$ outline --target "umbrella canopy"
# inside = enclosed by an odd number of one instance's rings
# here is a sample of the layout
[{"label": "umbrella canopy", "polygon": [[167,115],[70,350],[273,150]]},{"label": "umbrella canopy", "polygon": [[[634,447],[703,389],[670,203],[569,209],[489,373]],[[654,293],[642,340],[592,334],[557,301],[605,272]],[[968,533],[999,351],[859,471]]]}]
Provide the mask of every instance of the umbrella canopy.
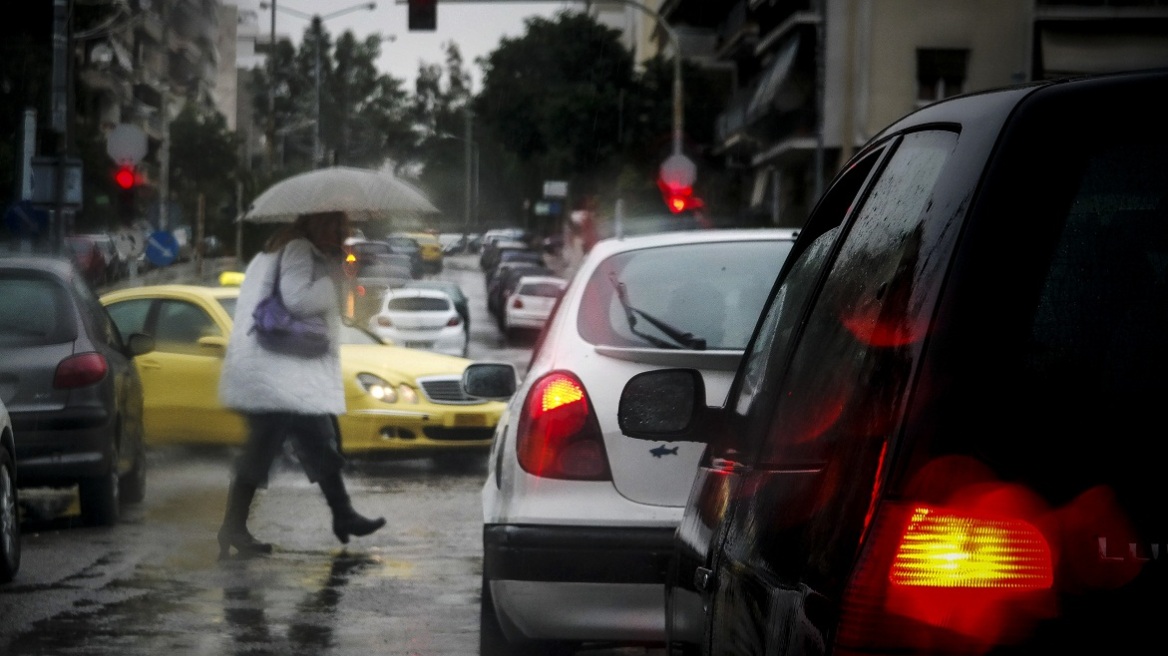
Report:
[{"label": "umbrella canopy", "polygon": [[392,175],[373,170],[349,167],[332,167],[311,171],[293,176],[274,184],[257,197],[241,220],[260,223],[291,222],[300,214],[330,211],[342,211],[347,213],[351,221],[389,220],[404,223],[412,223],[427,215],[439,212],[422,191]]}]

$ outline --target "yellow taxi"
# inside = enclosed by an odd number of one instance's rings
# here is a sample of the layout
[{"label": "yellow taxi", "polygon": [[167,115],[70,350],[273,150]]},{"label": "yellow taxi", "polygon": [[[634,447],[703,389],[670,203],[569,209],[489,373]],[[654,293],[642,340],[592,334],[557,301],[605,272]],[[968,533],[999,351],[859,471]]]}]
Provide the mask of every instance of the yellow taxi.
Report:
[{"label": "yellow taxi", "polygon": [[421,255],[424,270],[428,273],[438,273],[443,270],[444,260],[444,248],[438,236],[429,232],[408,232],[398,234],[412,238],[420,245]]},{"label": "yellow taxi", "polygon": [[[461,391],[460,379],[469,359],[392,346],[362,328],[347,324],[343,331],[341,356],[347,412],[339,418],[342,449],[348,455],[371,457],[429,457],[448,462],[465,462],[464,456],[480,458],[490,449],[492,434],[506,404],[467,397]],[[219,404],[217,387],[239,288],[174,284],[126,288],[100,297],[122,334],[141,332],[155,337],[156,350],[134,359],[144,388],[144,428],[148,445],[171,444],[241,445],[245,439],[245,424],[240,416]]]}]

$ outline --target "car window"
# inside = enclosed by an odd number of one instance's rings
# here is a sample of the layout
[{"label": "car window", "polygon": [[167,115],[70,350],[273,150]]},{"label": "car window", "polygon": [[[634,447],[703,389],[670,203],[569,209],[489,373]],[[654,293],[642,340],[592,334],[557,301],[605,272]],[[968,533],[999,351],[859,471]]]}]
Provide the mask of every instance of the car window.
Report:
[{"label": "car window", "polygon": [[386,307],[389,310],[400,311],[445,311],[450,309],[450,302],[446,299],[430,297],[396,297],[388,300]]},{"label": "car window", "polygon": [[[665,344],[664,348],[679,348],[678,342],[640,313],[705,341],[705,349],[741,349],[745,347],[774,281],[774,277],[759,275],[759,271],[775,270],[775,263],[784,260],[792,244],[786,240],[759,239],[747,241],[692,243],[639,249],[613,255],[600,264],[589,279],[582,298],[578,321],[579,334],[591,344],[624,347],[648,347]],[[630,308],[635,308],[637,317],[631,322],[618,292],[622,285]]]},{"label": "car window", "polygon": [[47,278],[33,276],[5,274],[0,280],[0,344],[7,346],[32,346],[59,343],[76,339],[77,334],[74,322],[70,317],[70,304],[64,289],[58,284]]},{"label": "car window", "polygon": [[146,333],[146,326],[153,299],[132,299],[113,303],[107,306],[107,310],[122,335],[127,336],[137,333]]},{"label": "car window", "polygon": [[227,313],[229,316],[234,317],[237,302],[237,298],[221,298],[217,300]]},{"label": "car window", "polygon": [[560,294],[563,288],[562,286],[553,283],[546,282],[528,283],[521,285],[517,293],[521,295],[554,298]]},{"label": "car window", "polygon": [[[776,395],[776,408],[758,462],[759,466],[780,468],[817,467],[829,459],[833,467],[853,468],[857,480],[863,480],[861,466],[868,472],[893,427],[896,401],[906,388],[943,275],[937,269],[949,256],[936,252],[950,242],[943,222],[924,223],[934,187],[956,143],[957,135],[945,130],[908,134],[878,176],[843,237],[840,249],[808,314],[805,326]],[[833,367],[822,366],[821,354],[832,353]]]},{"label": "car window", "polygon": [[160,302],[154,335],[157,351],[190,354],[201,354],[201,349],[197,342],[199,338],[206,336],[222,336],[222,332],[207,313],[198,306],[184,301],[166,300]]}]

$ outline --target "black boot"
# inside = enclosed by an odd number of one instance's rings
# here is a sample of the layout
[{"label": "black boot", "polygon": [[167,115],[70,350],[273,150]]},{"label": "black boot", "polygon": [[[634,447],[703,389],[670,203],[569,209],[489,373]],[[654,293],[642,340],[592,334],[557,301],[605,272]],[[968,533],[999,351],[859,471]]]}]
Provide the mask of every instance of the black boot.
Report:
[{"label": "black boot", "polygon": [[219,560],[227,559],[231,547],[235,548],[239,556],[246,557],[272,553],[272,545],[258,541],[247,529],[246,524],[250,509],[256,490],[256,486],[233,480],[229,489],[226,512],[223,523],[218,533],[219,550]]},{"label": "black boot", "polygon": [[333,532],[341,543],[348,544],[350,536],[366,536],[383,527],[386,523],[385,518],[370,519],[358,514],[352,506],[350,498],[347,492],[340,471],[323,477],[319,482],[320,487],[325,496],[333,515]]}]

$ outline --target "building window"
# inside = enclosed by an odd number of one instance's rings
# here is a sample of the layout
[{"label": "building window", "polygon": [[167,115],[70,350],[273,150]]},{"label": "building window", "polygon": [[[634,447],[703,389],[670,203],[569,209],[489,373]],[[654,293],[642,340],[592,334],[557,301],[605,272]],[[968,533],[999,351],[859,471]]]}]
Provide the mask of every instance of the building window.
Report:
[{"label": "building window", "polygon": [[969,51],[961,49],[917,49],[917,77],[918,85],[917,102],[918,106],[928,104],[963,92]]}]

